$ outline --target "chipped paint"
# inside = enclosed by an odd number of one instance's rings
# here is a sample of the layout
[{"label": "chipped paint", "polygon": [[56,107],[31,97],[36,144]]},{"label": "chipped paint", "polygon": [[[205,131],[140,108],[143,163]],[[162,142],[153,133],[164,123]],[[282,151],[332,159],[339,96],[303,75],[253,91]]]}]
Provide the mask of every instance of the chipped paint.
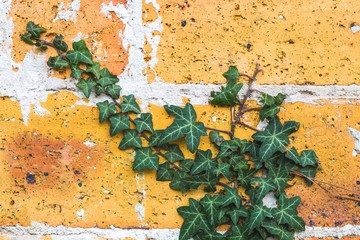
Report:
[{"label": "chipped paint", "polygon": [[69,3],[68,3],[65,7],[63,2],[61,2],[58,8],[58,12],[59,11],[53,21],[54,22],[59,20],[72,21],[76,23],[77,13],[79,11],[80,7],[80,0],[73,0],[73,2]]},{"label": "chipped paint", "polygon": [[352,128],[348,128],[349,133],[352,137],[353,138],[355,143],[355,147],[353,151],[352,155],[356,157],[360,152],[360,131],[357,130]]}]

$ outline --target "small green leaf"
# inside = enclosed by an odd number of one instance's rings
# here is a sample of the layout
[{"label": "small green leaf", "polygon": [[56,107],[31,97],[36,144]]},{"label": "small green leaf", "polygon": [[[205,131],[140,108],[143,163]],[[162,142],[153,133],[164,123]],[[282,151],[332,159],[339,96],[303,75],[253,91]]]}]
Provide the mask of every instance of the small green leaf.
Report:
[{"label": "small green leaf", "polygon": [[224,236],[216,231],[216,229],[212,229],[208,232],[205,232],[198,234],[194,237],[194,240],[223,240],[224,238]]},{"label": "small green leaf", "polygon": [[40,43],[41,42],[37,42],[36,41],[35,46],[39,47],[41,51],[44,51],[48,49],[49,48],[45,45]]},{"label": "small green leaf", "polygon": [[54,46],[58,49],[64,52],[66,52],[68,50],[68,46],[63,40],[62,41],[63,37],[62,35],[58,35],[54,38],[53,42]]},{"label": "small green leaf", "polygon": [[183,171],[188,172],[189,172],[194,163],[194,160],[190,159],[187,159],[180,161],[179,165],[182,169]]},{"label": "small green leaf", "polygon": [[76,65],[71,65],[71,71],[72,71],[70,76],[75,78],[77,79],[81,78],[83,71],[79,69]]},{"label": "small green leaf", "polygon": [[153,154],[152,153],[152,149],[148,147],[144,148],[138,149],[135,150],[135,160],[133,165],[133,169],[134,171],[138,170],[142,170],[149,169],[157,170],[159,166],[159,158],[157,155]]},{"label": "small green leaf", "polygon": [[275,104],[275,99],[274,97],[270,95],[265,93],[261,93],[263,98],[263,99],[260,100],[261,103],[266,106],[271,106]]},{"label": "small green leaf", "polygon": [[251,180],[253,177],[253,176],[258,170],[254,168],[247,170],[246,169],[242,169],[238,170],[238,177],[239,183],[240,183],[242,187],[246,188],[246,189],[250,187]]},{"label": "small green leaf", "polygon": [[167,160],[168,160],[172,163],[179,161],[184,159],[184,157],[183,153],[180,148],[177,144],[173,144],[169,145],[169,152],[168,152],[164,154]]},{"label": "small green leaf", "polygon": [[100,69],[100,63],[96,62],[95,62],[91,65],[87,65],[86,69],[86,73],[87,72],[93,73],[97,80],[98,79],[100,78],[100,72],[99,67]]},{"label": "small green leaf", "polygon": [[21,40],[22,40],[26,43],[32,45],[36,44],[31,40],[31,34],[29,32],[25,32],[25,33],[20,35]]},{"label": "small green leaf", "polygon": [[258,185],[255,187],[256,191],[256,199],[258,200],[262,200],[266,195],[268,193],[271,191],[276,189],[276,186],[271,178],[269,178],[257,177],[251,181],[251,184],[256,185]]},{"label": "small green leaf", "polygon": [[254,207],[253,205],[253,210],[250,211],[250,217],[245,220],[244,226],[246,226],[247,230],[250,231],[261,224],[265,219],[267,217],[271,217],[271,212],[266,206],[262,206],[256,205]]},{"label": "small green leaf", "polygon": [[213,100],[210,101],[210,104],[220,106],[232,106],[238,104],[239,104],[239,102],[236,97],[237,97],[238,92],[239,92],[243,85],[242,83],[236,84],[231,84],[227,83],[226,87],[221,86],[221,92],[211,92],[211,97],[213,97]]},{"label": "small green leaf", "polygon": [[155,130],[151,136],[150,137],[149,146],[159,146],[159,144],[157,143],[159,143],[164,130]]},{"label": "small green leaf", "polygon": [[220,207],[222,204],[222,198],[218,195],[211,196],[210,194],[206,194],[200,201],[201,205],[204,207],[204,211],[206,215],[208,222],[213,226],[217,224],[217,220],[218,214]]},{"label": "small green leaf", "polygon": [[136,125],[138,132],[148,131],[152,133],[153,133],[154,129],[153,128],[152,114],[150,113],[141,113],[140,117],[136,118],[134,121]]},{"label": "small green leaf", "polygon": [[86,44],[84,40],[81,40],[77,42],[73,42],[73,49],[75,50],[71,50],[67,52],[66,56],[70,61],[71,65],[72,64],[84,63],[92,65],[93,64],[92,55],[89,50],[86,46]]},{"label": "small green leaf", "polygon": [[294,238],[294,231],[290,231],[282,225],[278,225],[276,222],[267,220],[262,223],[261,226],[265,228],[269,233],[274,235],[279,236],[279,240],[293,240]]},{"label": "small green leaf", "polygon": [[263,121],[266,119],[271,120],[280,110],[280,106],[265,106],[259,111],[260,120]]},{"label": "small green leaf", "polygon": [[195,175],[204,171],[209,171],[215,169],[217,163],[216,161],[212,159],[212,155],[211,150],[204,151],[202,150],[198,150],[195,157],[195,162],[191,170],[191,175]]},{"label": "small green leaf", "polygon": [[223,207],[227,206],[231,204],[233,204],[239,209],[241,205],[242,200],[239,194],[238,195],[238,190],[235,188],[226,187],[225,190],[226,190],[226,194],[223,200]]},{"label": "small green leaf", "polygon": [[[300,171],[300,173],[304,174],[306,176],[311,178],[315,178],[316,172],[317,174],[317,169],[313,167],[308,166],[303,168]],[[308,186],[312,186],[313,182],[308,179],[304,178],[306,183]]]},{"label": "small green leaf", "polygon": [[35,24],[31,21],[29,21],[26,28],[27,32],[29,32],[31,35],[30,39],[38,39],[40,38],[40,34],[46,32],[46,29]]},{"label": "small green leaf", "polygon": [[105,68],[100,71],[100,79],[98,81],[99,84],[104,87],[108,85],[114,84],[120,81],[119,80],[116,75],[111,74],[107,68]]},{"label": "small green leaf", "polygon": [[141,112],[138,104],[136,103],[135,98],[133,94],[129,94],[131,95],[125,96],[123,97],[123,101],[120,105],[123,113],[131,111],[136,113],[140,113]]},{"label": "small green leaf", "polygon": [[108,94],[114,99],[118,99],[120,97],[120,93],[121,87],[117,85],[113,84],[114,85],[109,85],[111,86],[107,87],[106,92]]},{"label": "small green leaf", "polygon": [[211,131],[209,134],[209,136],[212,142],[218,147],[219,147],[224,140],[225,139],[221,136],[220,136],[218,131]]},{"label": "small green leaf", "polygon": [[98,96],[103,93],[105,92],[105,88],[100,85],[97,84],[95,87],[95,92],[97,96],[98,94]]},{"label": "small green leaf", "polygon": [[80,80],[77,84],[76,86],[82,90],[86,98],[90,98],[89,97],[91,93],[92,88],[96,85],[96,83],[93,79],[89,77],[87,80],[86,80],[82,78]]},{"label": "small green leaf", "polygon": [[126,130],[124,130],[124,137],[120,143],[119,148],[119,149],[123,150],[132,147],[140,148],[142,147],[142,143],[141,139],[136,130],[130,129]]},{"label": "small green leaf", "polygon": [[228,83],[233,84],[235,84],[237,82],[239,75],[239,74],[238,70],[236,66],[230,66],[228,71],[223,74],[224,75],[222,76],[226,78]]},{"label": "small green leaf", "polygon": [[179,171],[176,171],[174,179],[173,179],[169,185],[171,189],[177,190],[181,190],[183,192],[187,192],[190,188],[185,182],[184,180],[187,178],[187,174],[186,172],[182,170],[177,170]]},{"label": "small green leaf", "polygon": [[226,213],[228,214],[226,215],[229,215],[233,223],[233,224],[237,224],[239,220],[240,217],[247,217],[249,214],[248,210],[243,207],[238,208],[240,209],[232,209]]},{"label": "small green leaf", "polygon": [[221,173],[227,180],[231,181],[230,172],[230,164],[226,163],[219,163],[217,167],[218,167],[218,168],[214,170],[216,171],[215,172],[218,177]]},{"label": "small green leaf", "polygon": [[110,135],[111,137],[114,136],[120,132],[120,131],[125,129],[129,129],[130,127],[129,117],[125,116],[123,117],[121,113],[119,113],[110,117],[109,119],[111,123],[110,128]]},{"label": "small green leaf", "polygon": [[47,64],[49,67],[53,67],[59,69],[63,69],[63,67],[65,67],[69,66],[69,63],[61,58],[60,56],[55,56],[57,57],[50,57],[48,61],[47,60]]},{"label": "small green leaf", "polygon": [[97,103],[97,105],[100,111],[99,112],[99,119],[100,123],[104,122],[110,115],[117,112],[117,110],[114,103],[110,103],[110,105],[107,99],[106,101]]},{"label": "small green leaf", "polygon": [[301,158],[298,154],[297,151],[294,147],[287,151],[286,156],[288,158],[292,160],[296,163],[301,165],[302,167],[311,166],[315,166],[318,161],[318,158],[313,150],[306,150],[302,151]]},{"label": "small green leaf", "polygon": [[266,166],[268,169],[269,173],[269,177],[272,178],[277,190],[276,194],[279,195],[283,192],[284,192],[285,188],[289,187],[288,180],[292,180],[291,179],[289,176],[290,169],[286,168],[285,163],[284,161],[281,161],[279,165],[279,167],[275,167],[276,163],[271,164],[266,164]]},{"label": "small green leaf", "polygon": [[231,230],[227,233],[226,238],[228,240],[249,240],[246,233],[245,232],[245,228],[244,226],[236,225],[232,225],[232,226]]},{"label": "small green leaf", "polygon": [[171,181],[173,178],[175,174],[175,170],[171,168],[170,169],[170,164],[167,162],[164,163],[160,165],[159,166],[156,177],[157,182],[158,181]]}]

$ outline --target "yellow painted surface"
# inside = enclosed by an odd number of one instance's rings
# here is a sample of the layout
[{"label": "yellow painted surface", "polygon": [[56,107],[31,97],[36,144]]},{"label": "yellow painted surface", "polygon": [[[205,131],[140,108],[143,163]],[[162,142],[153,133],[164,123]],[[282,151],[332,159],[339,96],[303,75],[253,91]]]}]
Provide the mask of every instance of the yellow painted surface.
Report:
[{"label": "yellow painted surface", "polygon": [[[360,16],[360,3],[356,0],[337,1],[333,0],[329,1],[318,0],[310,1],[295,0],[291,1],[282,0],[272,1],[251,0],[235,1],[222,0],[211,3],[207,0],[191,0],[187,1],[165,0],[157,0],[161,8],[159,13],[163,21],[164,30],[161,36],[158,52],[159,63],[155,68],[158,75],[163,81],[179,83],[224,83],[225,79],[220,75],[227,70],[229,65],[237,65],[242,72],[251,72],[256,63],[260,63],[264,67],[265,76],[258,80],[258,84],[293,84],[322,85],[333,84],[346,85],[359,83],[360,63],[360,48],[359,41],[360,33],[353,34],[349,27],[353,23],[358,24]],[[249,42],[250,49],[246,48]]]}]

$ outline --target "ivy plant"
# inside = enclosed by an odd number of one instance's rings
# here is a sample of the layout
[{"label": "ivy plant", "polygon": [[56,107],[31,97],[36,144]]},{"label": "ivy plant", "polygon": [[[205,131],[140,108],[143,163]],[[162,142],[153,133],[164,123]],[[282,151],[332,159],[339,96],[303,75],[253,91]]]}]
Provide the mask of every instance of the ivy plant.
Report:
[{"label": "ivy plant", "polygon": [[[73,42],[71,51],[61,35],[57,35],[51,43],[40,37],[47,30],[30,21],[20,39],[45,51],[49,47],[56,49],[58,55],[48,58],[48,66],[57,69],[70,68],[72,77],[78,79],[77,86],[87,99],[92,95],[107,95],[109,99],[98,103],[100,123],[110,124],[110,137],[123,133],[119,148],[120,150],[133,149],[135,153],[133,171],[139,171],[150,169],[156,171],[156,180],[169,182],[169,186],[172,190],[185,192],[200,188],[207,192],[202,199],[189,199],[189,204],[178,208],[176,212],[183,217],[184,221],[181,227],[179,239],[184,240],[192,238],[196,240],[220,239],[253,240],[265,239],[272,236],[282,240],[293,239],[295,231],[305,231],[305,222],[298,214],[297,208],[301,201],[300,197],[288,197],[284,190],[292,185],[288,184],[296,175],[305,179],[309,186],[318,182],[314,178],[320,166],[319,160],[314,151],[308,150],[299,151],[293,147],[289,148],[290,138],[299,128],[300,124],[294,121],[281,121],[277,115],[285,98],[283,94],[272,96],[262,92],[261,107],[248,107],[247,101],[253,91],[252,86],[257,76],[262,71],[258,65],[252,76],[240,73],[235,65],[222,75],[228,82],[217,92],[212,92],[210,103],[215,106],[228,106],[231,110],[231,131],[211,128],[198,121],[194,107],[189,102],[184,106],[163,106],[166,113],[173,118],[173,123],[163,129],[154,129],[152,113],[142,113],[134,95],[121,96],[121,88],[118,84],[119,79],[106,68],[102,68],[99,62],[94,62],[93,57],[84,40]],[[263,132],[241,121],[243,114],[250,111],[258,111],[260,119],[269,122]],[[235,133],[236,124],[254,130],[251,139],[240,139]],[[264,205],[263,198],[273,192],[278,207],[270,208]],[[183,139],[184,145],[193,154],[193,158],[185,159],[182,148],[173,141]],[[238,94],[243,86],[239,79],[249,79],[249,86],[243,99],[239,99]],[[200,142],[207,136],[214,145],[214,149],[199,149]],[[223,234],[216,230],[221,226],[226,226],[227,230]],[[142,139],[149,143],[145,147],[142,143]],[[137,118],[133,119],[134,114],[138,114]]]}]

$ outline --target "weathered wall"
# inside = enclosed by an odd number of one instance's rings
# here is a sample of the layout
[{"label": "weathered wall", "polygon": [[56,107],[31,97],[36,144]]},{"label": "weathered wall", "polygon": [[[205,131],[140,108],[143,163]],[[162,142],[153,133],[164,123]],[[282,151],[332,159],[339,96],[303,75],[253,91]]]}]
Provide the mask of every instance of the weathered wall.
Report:
[{"label": "weathered wall", "polygon": [[[123,94],[134,94],[143,108],[153,113],[155,126],[162,127],[170,122],[161,106],[165,104],[181,105],[188,101],[195,105],[200,119],[211,126],[225,129],[229,128],[229,113],[227,109],[208,107],[209,94],[226,81],[221,75],[231,65],[237,65],[241,72],[250,73],[258,61],[266,73],[260,77],[255,88],[273,94],[280,92],[287,94],[288,98],[280,114],[281,120],[298,120],[302,125],[292,144],[299,149],[315,149],[324,169],[316,177],[354,190],[359,190],[360,116],[360,32],[360,2],[356,0],[338,1],[273,1],[143,0],[62,0],[0,0],[0,125],[0,235],[0,239],[128,239],[176,239],[182,219],[176,212],[177,207],[187,204],[188,197],[199,198],[204,194],[197,190],[186,194],[170,190],[167,182],[155,182],[155,171],[133,172],[131,168],[133,160],[133,151],[119,151],[117,147],[120,141],[119,137],[110,138],[108,124],[99,125],[96,103],[104,99],[92,97],[89,102],[76,87],[76,81],[69,77],[69,71],[55,72],[46,67],[46,58],[56,53],[49,50],[45,55],[20,41],[19,34],[23,32],[27,22],[31,20],[49,29],[49,33],[62,33],[68,42],[84,38],[99,62],[119,76]],[[298,238],[309,239],[326,238],[360,239],[360,208],[356,202],[335,199],[315,186],[308,189],[300,179],[295,179],[296,184],[287,194],[302,196],[302,202],[298,210],[308,226],[305,232],[296,234]],[[238,128],[236,133],[243,138],[248,137],[254,132]],[[249,117],[246,121],[254,123],[259,120]],[[206,142],[201,147],[207,147],[210,143]]]}]

